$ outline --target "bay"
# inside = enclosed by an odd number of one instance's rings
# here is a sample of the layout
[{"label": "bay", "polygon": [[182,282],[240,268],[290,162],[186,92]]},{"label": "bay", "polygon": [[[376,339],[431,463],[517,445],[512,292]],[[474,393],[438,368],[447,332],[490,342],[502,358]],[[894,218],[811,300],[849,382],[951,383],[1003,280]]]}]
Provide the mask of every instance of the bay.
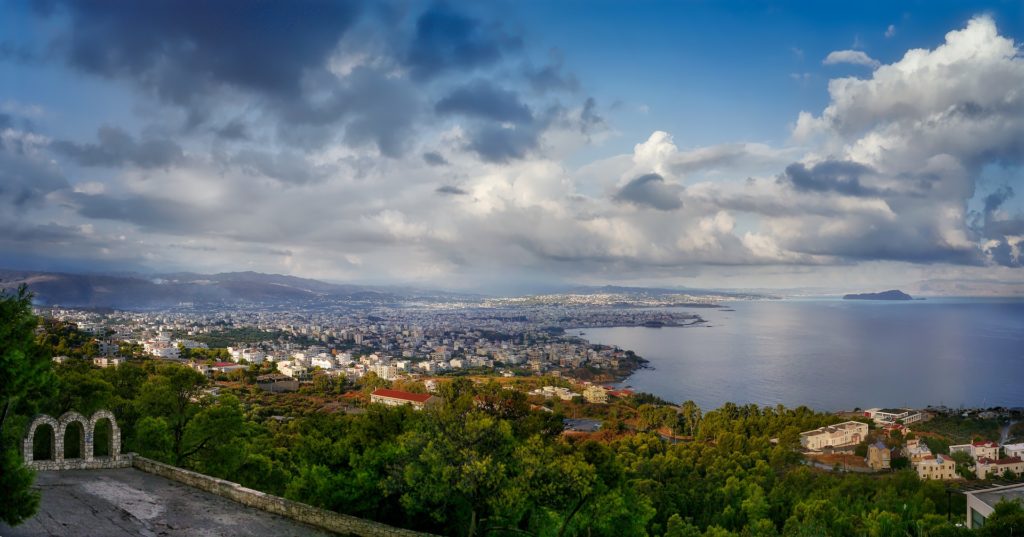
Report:
[{"label": "bay", "polygon": [[691,398],[705,409],[716,408],[728,401],[743,404],[806,406],[822,410],[899,406],[921,407],[940,404],[953,407],[1024,406],[1024,299],[936,299],[902,302],[819,300],[773,300],[728,302],[725,308],[694,311],[709,321],[706,326],[661,328],[625,327],[572,330],[591,341],[631,350],[650,361],[651,368],[638,371],[621,384],[677,403]]}]

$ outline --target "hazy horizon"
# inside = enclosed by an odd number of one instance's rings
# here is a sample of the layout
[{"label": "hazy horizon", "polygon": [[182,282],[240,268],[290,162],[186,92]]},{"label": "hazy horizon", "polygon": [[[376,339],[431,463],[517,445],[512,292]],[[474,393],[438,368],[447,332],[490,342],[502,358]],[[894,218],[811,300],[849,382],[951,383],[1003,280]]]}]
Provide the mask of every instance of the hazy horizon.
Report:
[{"label": "hazy horizon", "polygon": [[846,6],[797,3],[391,3],[210,3],[184,10],[171,1],[128,5],[69,2],[6,3],[0,44],[0,267],[80,273],[263,272],[338,282],[469,291],[534,292],[577,284],[748,290],[819,290],[824,294],[901,289],[920,294],[1023,295],[1024,188],[1024,8],[1020,3],[864,3]]}]

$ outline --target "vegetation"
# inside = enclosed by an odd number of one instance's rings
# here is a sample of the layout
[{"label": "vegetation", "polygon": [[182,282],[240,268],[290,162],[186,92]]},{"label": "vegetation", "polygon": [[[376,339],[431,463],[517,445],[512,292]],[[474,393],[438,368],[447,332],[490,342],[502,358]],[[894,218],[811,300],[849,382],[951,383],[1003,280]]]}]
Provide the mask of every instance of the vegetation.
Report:
[{"label": "vegetation", "polygon": [[956,444],[969,443],[976,440],[993,440],[998,441],[1000,437],[1000,424],[998,420],[973,418],[964,419],[956,416],[940,416],[926,422],[914,424],[914,428],[921,431],[937,433],[949,439],[951,443]]},{"label": "vegetation", "polygon": [[39,495],[30,489],[35,474],[23,466],[19,448],[23,430],[16,416],[34,413],[34,403],[44,397],[44,391],[53,383],[50,368],[49,348],[36,342],[35,331],[38,321],[31,311],[31,296],[23,284],[14,294],[0,291],[0,520],[8,524],[16,524],[33,515],[38,507]]},{"label": "vegetation", "polygon": [[[438,386],[445,403],[423,411],[364,404],[358,412],[326,412],[384,382],[369,375],[343,399],[338,393],[350,387],[322,378],[300,393],[266,394],[243,375],[210,391],[210,380],[182,366],[137,359],[115,368],[98,369],[79,359],[55,367],[54,391],[25,391],[45,412],[58,413],[71,407],[86,413],[105,406],[114,410],[121,426],[126,449],[271,493],[337,511],[438,534],[467,536],[500,535],[568,536],[573,535],[734,536],[952,536],[973,534],[946,521],[963,520],[964,497],[956,495],[948,513],[946,487],[940,482],[919,480],[911,469],[878,475],[840,474],[805,466],[798,452],[799,432],[842,420],[809,409],[730,404],[706,413],[691,401],[675,406],[643,394],[600,406],[552,400],[554,412],[536,411],[523,391],[504,389],[511,384],[543,384],[544,380],[477,381],[461,376]],[[594,435],[563,436],[563,411],[600,410],[610,427]],[[1022,527],[1020,507],[1002,506],[979,535],[1005,535]],[[25,402],[13,410],[22,432],[32,410]],[[658,435],[668,430],[682,442],[668,442]],[[5,465],[4,480],[29,475],[8,473]],[[420,389],[405,382],[396,387]]]}]

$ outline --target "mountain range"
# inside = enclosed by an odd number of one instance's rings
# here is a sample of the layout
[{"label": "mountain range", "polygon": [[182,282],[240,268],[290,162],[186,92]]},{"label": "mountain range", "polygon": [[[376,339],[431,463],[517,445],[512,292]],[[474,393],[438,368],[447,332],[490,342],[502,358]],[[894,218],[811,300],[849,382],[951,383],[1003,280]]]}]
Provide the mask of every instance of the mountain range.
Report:
[{"label": "mountain range", "polygon": [[0,270],[0,288],[10,289],[25,283],[35,295],[34,300],[37,305],[94,308],[135,309],[159,309],[183,304],[204,305],[249,303],[278,304],[305,302],[316,300],[391,302],[410,300],[448,300],[472,296],[400,287],[385,287],[327,283],[322,281],[291,276],[250,272],[234,272],[209,275],[192,273],[178,273],[154,275],[126,274],[84,274],[7,270]]}]

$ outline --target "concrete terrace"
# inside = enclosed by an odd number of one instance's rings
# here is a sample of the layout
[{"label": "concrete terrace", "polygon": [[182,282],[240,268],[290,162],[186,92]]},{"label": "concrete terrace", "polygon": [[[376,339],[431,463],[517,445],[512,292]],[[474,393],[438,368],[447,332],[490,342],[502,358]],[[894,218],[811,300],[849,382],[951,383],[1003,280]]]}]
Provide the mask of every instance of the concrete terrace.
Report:
[{"label": "concrete terrace", "polygon": [[248,507],[227,499],[162,477],[130,468],[119,469],[48,472],[38,472],[35,487],[43,492],[40,509],[36,516],[14,529],[0,523],[0,536],[7,537],[59,536],[64,537],[120,536],[175,537],[195,536],[206,537],[229,535],[236,536],[329,536],[334,534],[271,513]]}]

